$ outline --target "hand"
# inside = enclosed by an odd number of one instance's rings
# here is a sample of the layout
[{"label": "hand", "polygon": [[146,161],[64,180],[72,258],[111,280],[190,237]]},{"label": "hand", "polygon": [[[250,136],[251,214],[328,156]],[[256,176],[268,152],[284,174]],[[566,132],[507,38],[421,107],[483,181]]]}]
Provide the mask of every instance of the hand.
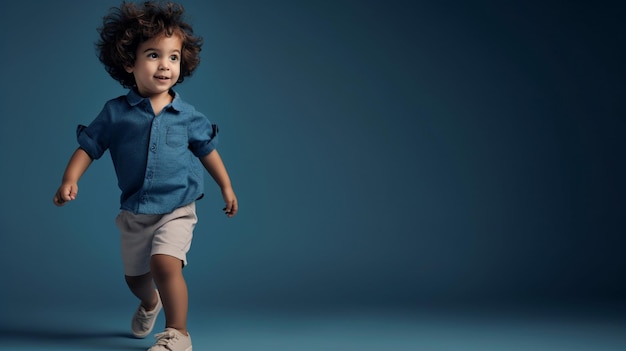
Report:
[{"label": "hand", "polygon": [[57,191],[53,198],[53,203],[57,206],[63,206],[66,202],[70,201],[75,200],[78,192],[78,188],[77,184],[73,183],[66,184],[62,184]]},{"label": "hand", "polygon": [[232,188],[224,188],[226,189],[222,189],[222,195],[225,202],[225,207],[222,209],[229,218],[234,217],[238,210],[238,205],[236,196]]}]

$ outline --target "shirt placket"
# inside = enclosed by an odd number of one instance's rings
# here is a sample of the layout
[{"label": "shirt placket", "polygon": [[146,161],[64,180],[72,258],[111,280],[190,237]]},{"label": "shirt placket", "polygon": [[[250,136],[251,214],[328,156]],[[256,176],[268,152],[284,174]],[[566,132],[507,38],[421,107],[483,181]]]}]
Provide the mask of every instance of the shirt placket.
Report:
[{"label": "shirt placket", "polygon": [[158,161],[161,134],[160,132],[162,128],[162,122],[161,117],[157,116],[152,119],[147,162],[144,178],[144,184],[142,188],[142,192],[140,198],[140,207],[146,207],[150,202],[151,190],[154,184],[158,165]]}]

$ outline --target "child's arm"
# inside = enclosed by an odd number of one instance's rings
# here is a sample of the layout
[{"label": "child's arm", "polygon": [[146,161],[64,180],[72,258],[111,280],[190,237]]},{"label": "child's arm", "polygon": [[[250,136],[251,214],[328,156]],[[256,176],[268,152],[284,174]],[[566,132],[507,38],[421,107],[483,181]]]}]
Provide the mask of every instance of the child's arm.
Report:
[{"label": "child's arm", "polygon": [[72,156],[67,166],[63,177],[61,186],[58,189],[53,199],[54,204],[58,206],[63,206],[68,201],[74,200],[76,198],[78,191],[77,182],[90,165],[92,161],[90,157],[82,148],[78,148]]},{"label": "child's arm", "polygon": [[235,194],[227,171],[217,150],[213,150],[208,154],[200,159],[205,168],[215,181],[220,188],[225,202],[225,208],[223,209],[228,217],[232,217],[238,212],[238,206],[237,199]]}]

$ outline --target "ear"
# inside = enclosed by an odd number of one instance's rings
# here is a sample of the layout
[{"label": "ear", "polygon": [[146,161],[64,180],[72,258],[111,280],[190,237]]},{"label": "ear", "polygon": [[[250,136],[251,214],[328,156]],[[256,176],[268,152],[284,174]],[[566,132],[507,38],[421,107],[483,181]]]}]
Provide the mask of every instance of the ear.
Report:
[{"label": "ear", "polygon": [[125,71],[130,74],[131,73],[133,73],[134,69],[134,67],[132,66],[124,66]]}]

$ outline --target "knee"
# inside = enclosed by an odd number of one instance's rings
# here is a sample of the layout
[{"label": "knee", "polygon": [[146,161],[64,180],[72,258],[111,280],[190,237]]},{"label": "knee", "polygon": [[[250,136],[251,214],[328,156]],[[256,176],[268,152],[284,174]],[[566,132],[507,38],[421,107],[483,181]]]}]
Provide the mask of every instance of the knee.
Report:
[{"label": "knee", "polygon": [[126,275],[125,278],[127,285],[132,287],[135,286],[141,286],[152,281],[152,276],[150,272],[139,276],[130,276]]},{"label": "knee", "polygon": [[165,279],[182,275],[182,267],[183,265],[181,260],[177,258],[166,255],[158,254],[152,256],[151,261],[151,272],[155,279]]}]

